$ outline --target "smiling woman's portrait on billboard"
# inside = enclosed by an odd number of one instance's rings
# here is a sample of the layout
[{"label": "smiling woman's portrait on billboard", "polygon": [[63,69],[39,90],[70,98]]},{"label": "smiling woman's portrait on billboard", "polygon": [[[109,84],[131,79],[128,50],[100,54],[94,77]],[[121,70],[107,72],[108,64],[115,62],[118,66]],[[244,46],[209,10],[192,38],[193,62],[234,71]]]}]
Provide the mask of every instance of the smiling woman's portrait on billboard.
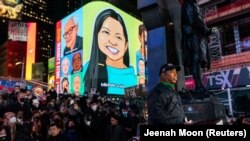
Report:
[{"label": "smiling woman's portrait on billboard", "polygon": [[97,17],[95,21],[94,31],[93,36],[91,56],[89,62],[84,79],[85,82],[92,82],[90,83],[85,83],[85,89],[90,90],[91,88],[95,88],[103,94],[124,94],[124,88],[136,85],[136,77],[133,66],[130,66],[129,59],[129,54],[128,37],[125,25],[123,20],[121,16],[115,11],[111,9],[108,9],[101,12]]},{"label": "smiling woman's portrait on billboard", "polygon": [[[136,52],[140,49],[141,45],[140,38],[138,38],[139,29],[138,27],[143,24],[141,21],[109,3],[102,1],[95,1],[87,4],[63,18],[62,20],[58,21],[56,26],[57,30],[57,37],[56,43],[57,47],[56,52],[56,56],[61,56],[58,58],[59,63],[54,63],[58,66],[55,65],[56,71],[60,71],[60,75],[55,76],[56,87],[61,86],[61,79],[66,76],[69,78],[70,86],[70,93],[75,93],[73,83],[74,85],[74,76],[78,75],[81,79],[80,80],[81,85],[80,90],[80,95],[84,92],[90,92],[92,88],[96,89],[96,92],[102,95],[124,95],[127,88],[135,86],[144,81],[145,77],[139,81],[139,77],[137,75],[137,59]],[[69,61],[61,62],[67,57]],[[68,70],[66,64],[70,64]],[[82,39],[78,38],[82,36]],[[64,71],[68,73],[63,73]]]}]

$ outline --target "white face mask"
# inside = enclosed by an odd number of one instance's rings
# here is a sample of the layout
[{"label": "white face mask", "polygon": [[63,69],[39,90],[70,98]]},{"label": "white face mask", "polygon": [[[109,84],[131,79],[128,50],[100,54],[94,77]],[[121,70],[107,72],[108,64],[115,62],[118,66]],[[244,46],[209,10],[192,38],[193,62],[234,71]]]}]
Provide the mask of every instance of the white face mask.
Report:
[{"label": "white face mask", "polygon": [[94,105],[91,107],[93,111],[96,111],[97,109],[97,105]]},{"label": "white face mask", "polygon": [[17,122],[21,123],[22,121],[22,119],[17,118]]},{"label": "white face mask", "polygon": [[123,116],[126,117],[127,117],[128,113],[129,112],[124,111],[123,113],[122,111]]},{"label": "white face mask", "polygon": [[16,123],[17,121],[16,117],[11,117],[13,118],[10,118],[9,122],[12,123]]},{"label": "white face mask", "polygon": [[85,122],[87,126],[90,126],[91,122],[92,121],[87,121]]},{"label": "white face mask", "polygon": [[74,100],[72,100],[74,99],[70,100],[70,105],[74,104]]},{"label": "white face mask", "polygon": [[129,102],[127,101],[125,102],[126,106],[129,106]]},{"label": "white face mask", "polygon": [[38,99],[35,99],[31,102],[33,102],[33,106],[37,108],[39,107],[40,101],[39,103]]},{"label": "white face mask", "polygon": [[39,107],[39,103],[34,103],[33,106],[37,108]]}]

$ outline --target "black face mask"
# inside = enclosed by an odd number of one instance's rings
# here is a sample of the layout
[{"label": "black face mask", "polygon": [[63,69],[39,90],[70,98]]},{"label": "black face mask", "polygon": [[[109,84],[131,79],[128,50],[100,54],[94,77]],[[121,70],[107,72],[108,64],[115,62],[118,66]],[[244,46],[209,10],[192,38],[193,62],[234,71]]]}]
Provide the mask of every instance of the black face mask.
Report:
[{"label": "black face mask", "polygon": [[67,114],[69,113],[65,112],[60,114],[63,114],[61,115],[65,117],[69,115]]},{"label": "black face mask", "polygon": [[54,119],[55,124],[56,123],[60,123],[62,121],[59,119]]},{"label": "black face mask", "polygon": [[25,100],[25,98],[20,98],[20,102],[24,102]]},{"label": "black face mask", "polygon": [[69,126],[68,129],[71,130],[75,130],[76,127],[74,126]]}]

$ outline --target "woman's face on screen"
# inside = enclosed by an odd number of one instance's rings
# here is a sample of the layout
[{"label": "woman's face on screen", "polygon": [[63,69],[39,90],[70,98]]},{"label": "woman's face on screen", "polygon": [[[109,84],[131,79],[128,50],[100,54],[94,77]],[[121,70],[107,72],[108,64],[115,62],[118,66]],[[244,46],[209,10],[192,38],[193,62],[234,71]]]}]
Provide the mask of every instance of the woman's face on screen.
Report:
[{"label": "woman's face on screen", "polygon": [[119,21],[115,20],[114,18],[108,17],[103,23],[103,24],[99,32],[98,33],[98,44],[99,48],[107,57],[107,59],[112,59],[110,60],[116,61],[120,59],[123,59],[123,57],[127,49],[127,44],[126,39],[124,35],[123,28]]}]

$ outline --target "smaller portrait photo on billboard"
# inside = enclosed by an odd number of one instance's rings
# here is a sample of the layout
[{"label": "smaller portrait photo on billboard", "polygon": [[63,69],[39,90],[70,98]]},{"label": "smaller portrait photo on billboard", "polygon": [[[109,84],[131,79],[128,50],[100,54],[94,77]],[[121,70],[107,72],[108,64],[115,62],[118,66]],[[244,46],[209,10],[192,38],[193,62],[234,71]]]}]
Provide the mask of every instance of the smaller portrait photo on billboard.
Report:
[{"label": "smaller portrait photo on billboard", "polygon": [[72,92],[70,92],[74,95],[78,96],[83,95],[83,83],[82,79],[83,81],[82,74],[83,73],[80,73],[72,75],[71,79],[72,85],[71,83],[72,88]]},{"label": "smaller portrait photo on billboard", "polygon": [[72,66],[72,69],[71,74],[73,74],[77,73],[82,72],[83,68],[82,53],[81,51],[77,51],[79,52],[75,52],[72,56],[71,62]]},{"label": "smaller portrait photo on billboard", "polygon": [[80,9],[78,10],[65,18],[65,19],[62,20],[62,52],[61,50],[62,55],[60,56],[65,56],[80,50],[82,50],[83,46],[83,43],[82,26],[79,25],[82,25],[82,9]]},{"label": "smaller portrait photo on billboard", "polygon": [[145,84],[146,79],[145,72],[146,71],[145,60],[144,60],[141,58],[140,58],[137,63],[139,64],[137,64],[138,66],[138,75],[137,73],[138,77],[139,80],[138,81],[138,84],[142,84],[141,85]]},{"label": "smaller portrait photo on billboard", "polygon": [[72,65],[71,60],[71,56],[66,56],[62,58],[61,63],[61,77],[65,77],[70,75],[71,74],[70,69],[71,71],[71,63]]},{"label": "smaller portrait photo on billboard", "polygon": [[140,24],[142,25],[139,25],[138,30],[138,37],[140,42],[140,46],[138,50],[136,52],[136,63],[137,73],[139,80],[138,79],[138,84],[145,84],[146,76],[145,78],[147,69],[146,67],[147,55],[147,30],[144,24]]},{"label": "smaller portrait photo on billboard", "polygon": [[69,76],[67,77],[62,77],[61,82],[61,93],[65,94],[69,94],[70,92],[70,85],[71,87],[70,82],[70,77]]}]

